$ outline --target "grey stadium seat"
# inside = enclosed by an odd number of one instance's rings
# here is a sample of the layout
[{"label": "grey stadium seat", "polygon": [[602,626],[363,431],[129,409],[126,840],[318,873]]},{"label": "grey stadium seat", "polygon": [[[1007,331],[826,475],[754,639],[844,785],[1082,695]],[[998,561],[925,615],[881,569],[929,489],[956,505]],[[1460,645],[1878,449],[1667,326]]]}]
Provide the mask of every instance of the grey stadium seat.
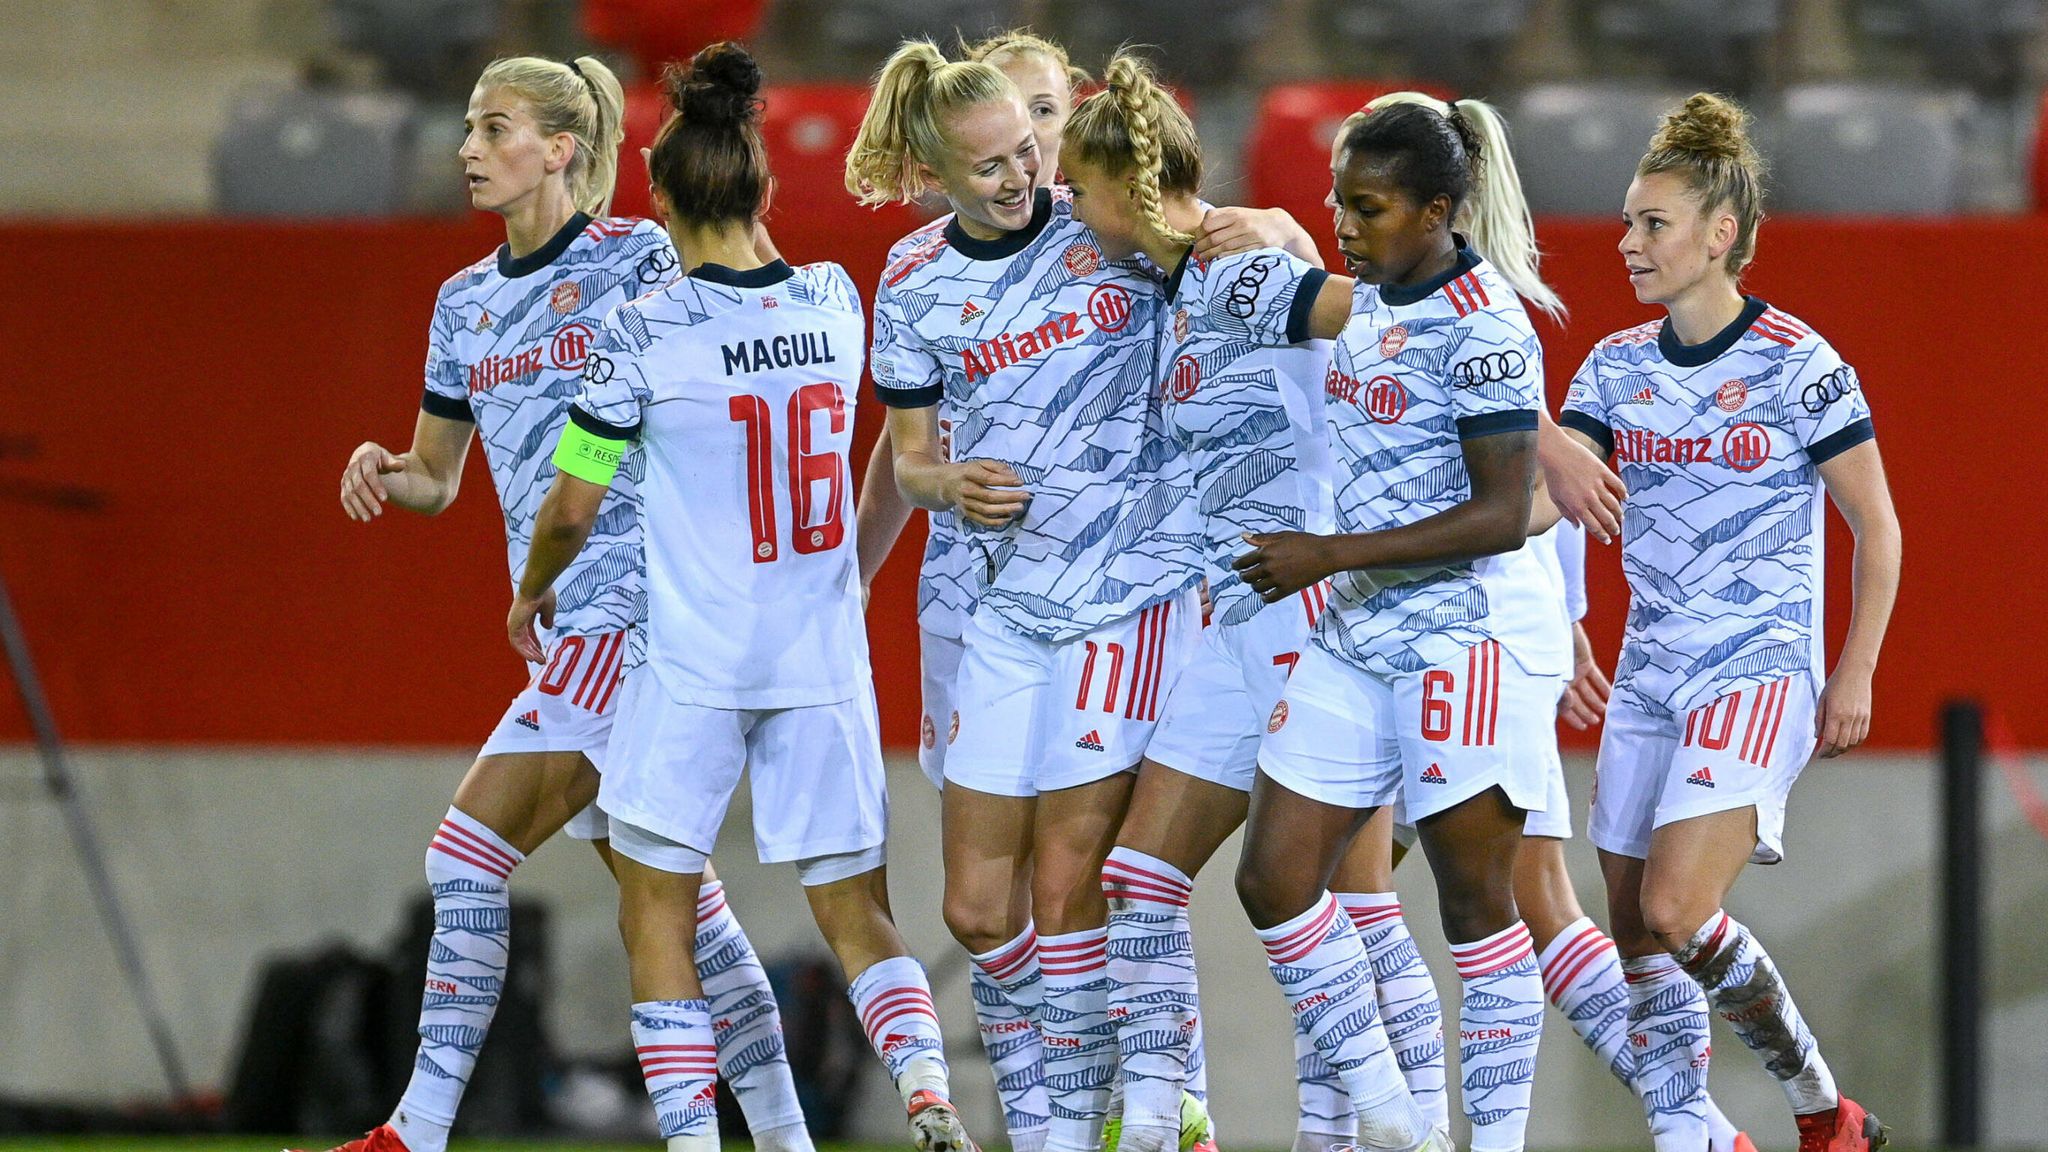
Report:
[{"label": "grey stadium seat", "polygon": [[381,61],[388,81],[413,93],[467,94],[484,65],[488,62],[504,21],[505,0],[328,0],[328,15],[335,38],[341,43],[368,53]]},{"label": "grey stadium seat", "polygon": [[1935,81],[1967,84],[1981,91],[2009,94],[2026,79],[2025,59],[2044,28],[2043,0],[1861,0],[1856,6],[1856,22],[1864,34],[1912,47],[1926,62]]},{"label": "grey stadium seat", "polygon": [[216,145],[213,160],[217,210],[230,214],[277,216],[377,216],[402,210],[411,131],[411,101],[405,97],[381,93],[287,91],[239,98]]},{"label": "grey stadium seat", "polygon": [[1540,213],[1618,216],[1629,183],[1662,117],[1682,102],[1684,93],[1641,86],[1614,84],[1552,84],[1526,89],[1507,111],[1513,152],[1532,211]]},{"label": "grey stadium seat", "polygon": [[1888,215],[1946,215],[1961,206],[1963,146],[1961,124],[1970,104],[1965,96],[1914,89],[1845,84],[1799,86],[1786,91],[1781,111],[1765,120],[1760,133],[1774,172],[1767,185],[1766,210]]},{"label": "grey stadium seat", "polygon": [[867,76],[904,38],[930,38],[951,56],[960,37],[971,41],[1012,22],[1016,5],[1010,0],[800,0],[779,5],[775,18],[786,38],[804,45],[804,51],[820,73],[851,76]]},{"label": "grey stadium seat", "polygon": [[1126,42],[1152,50],[1144,53],[1165,78],[1184,89],[1212,90],[1239,75],[1257,44],[1268,34],[1276,6],[1273,0],[1121,0],[1115,4],[1099,0],[1051,0],[1048,19],[1052,33],[1074,53],[1074,61],[1098,75],[1112,52]]},{"label": "grey stadium seat", "polygon": [[1531,0],[1317,0],[1311,19],[1319,35],[1338,45],[1392,49],[1402,55],[1408,75],[1443,81],[1461,89],[1481,95],[1497,75],[1500,58],[1523,28]]},{"label": "grey stadium seat", "polygon": [[1744,88],[1757,79],[1759,49],[1780,28],[1782,0],[1599,0],[1593,22],[1601,37],[1658,55],[1672,74],[1685,79]]}]

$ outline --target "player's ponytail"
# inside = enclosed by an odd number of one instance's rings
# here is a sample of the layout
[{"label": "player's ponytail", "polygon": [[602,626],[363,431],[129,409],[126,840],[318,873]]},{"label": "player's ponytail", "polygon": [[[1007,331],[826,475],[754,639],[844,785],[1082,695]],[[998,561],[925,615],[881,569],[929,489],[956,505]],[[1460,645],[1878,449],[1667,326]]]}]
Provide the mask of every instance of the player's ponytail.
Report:
[{"label": "player's ponytail", "polygon": [[1015,88],[1001,71],[987,62],[949,62],[931,40],[905,41],[880,68],[873,82],[870,103],[846,159],[845,188],[866,206],[917,199],[929,189],[924,170],[940,168],[948,146],[943,121],[960,110],[1015,94]]},{"label": "player's ponytail", "polygon": [[[1506,124],[1496,109],[1481,100],[1466,99],[1450,104],[1420,92],[1405,91],[1383,95],[1367,105],[1367,118],[1381,109],[1401,105],[1423,109],[1437,115],[1465,158],[1469,176],[1463,196],[1453,196],[1453,219],[1478,254],[1488,261],[1520,296],[1561,323],[1567,314],[1560,297],[1542,278],[1533,222],[1509,145]],[[1364,122],[1356,115],[1346,122],[1347,131]]]},{"label": "player's ponytail", "polygon": [[477,88],[504,87],[519,96],[528,106],[543,136],[569,133],[576,144],[565,175],[572,199],[579,211],[598,217],[609,211],[618,171],[618,150],[623,138],[623,88],[611,69],[595,56],[583,56],[568,64],[535,57],[501,58],[488,66],[478,80]]},{"label": "player's ponytail", "polygon": [[1164,217],[1163,200],[1166,194],[1193,196],[1199,189],[1202,175],[1202,152],[1192,124],[1173,96],[1158,84],[1144,60],[1128,52],[1118,52],[1105,70],[1105,90],[1082,103],[1062,131],[1062,156],[1075,158],[1113,177],[1127,177],[1132,181],[1140,214],[1154,233],[1178,245],[1193,244],[1193,237],[1172,227]]},{"label": "player's ponytail", "polygon": [[671,217],[686,223],[712,226],[753,221],[765,202],[770,176],[767,155],[760,129],[762,73],[753,58],[736,42],[718,42],[699,51],[687,65],[672,63],[664,68],[659,84],[675,114],[659,130],[649,156],[650,177],[666,198]]},{"label": "player's ponytail", "polygon": [[1738,235],[1725,256],[1728,274],[1737,279],[1754,257],[1757,233],[1764,214],[1762,207],[1766,164],[1749,136],[1750,115],[1739,103],[1715,94],[1698,92],[1667,117],[1651,139],[1648,151],[1637,166],[1638,177],[1664,172],[1678,173],[1698,200],[1702,214],[1723,208],[1735,217]]}]

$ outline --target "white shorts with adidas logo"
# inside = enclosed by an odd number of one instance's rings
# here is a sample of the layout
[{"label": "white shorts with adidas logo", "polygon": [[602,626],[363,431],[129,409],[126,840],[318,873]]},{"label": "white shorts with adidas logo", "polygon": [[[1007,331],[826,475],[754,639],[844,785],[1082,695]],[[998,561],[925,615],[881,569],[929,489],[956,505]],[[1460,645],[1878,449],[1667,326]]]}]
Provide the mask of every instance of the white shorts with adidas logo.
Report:
[{"label": "white shorts with adidas logo", "polygon": [[1134,768],[1142,757],[1168,697],[1201,635],[1199,599],[1191,589],[1084,635],[1061,643],[1038,640],[1012,631],[985,608],[970,617],[964,630],[962,654],[953,687],[957,729],[949,722],[943,776],[947,783],[990,794],[1021,797],[1088,784]]},{"label": "white shorts with adidas logo", "polygon": [[1528,673],[1497,641],[1486,641],[1433,668],[1389,679],[1373,675],[1313,643],[1306,651],[1269,718],[1258,758],[1260,771],[1295,793],[1342,808],[1370,809],[1401,801],[1403,818],[1417,822],[1498,786],[1516,806],[1536,815],[1549,808],[1555,755],[1555,714],[1562,678]]},{"label": "white shorts with adidas logo", "polygon": [[1600,850],[1645,859],[1653,829],[1692,817],[1755,806],[1758,841],[1751,862],[1766,864],[1782,860],[1785,805],[1792,785],[1814,751],[1818,691],[1810,675],[1803,673],[1723,696],[1680,717],[1655,716],[1623,690],[1614,692],[1603,723],[1588,836]]},{"label": "white shorts with adidas logo", "polygon": [[[596,764],[609,739],[629,636],[625,630],[594,635],[571,635],[555,637],[546,664],[534,666],[527,685],[517,694],[479,752],[479,757],[566,751],[582,752]],[[564,831],[574,839],[588,840],[607,839],[608,823],[594,803],[570,820]]]},{"label": "white shorts with adidas logo", "polygon": [[1160,723],[1144,753],[1147,758],[1177,772],[1241,791],[1250,791],[1257,773],[1259,748],[1270,715],[1309,644],[1311,629],[1326,600],[1326,588],[1312,588],[1264,608],[1250,619],[1235,625],[1213,624],[1204,630],[1192,656],[1169,697]]}]

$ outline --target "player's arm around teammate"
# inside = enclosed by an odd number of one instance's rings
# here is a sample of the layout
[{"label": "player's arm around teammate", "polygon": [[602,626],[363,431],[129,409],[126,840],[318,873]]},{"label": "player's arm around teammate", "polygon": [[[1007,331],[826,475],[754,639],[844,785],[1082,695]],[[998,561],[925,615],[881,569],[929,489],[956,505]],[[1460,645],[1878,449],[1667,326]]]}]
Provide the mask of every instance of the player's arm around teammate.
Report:
[{"label": "player's arm around teammate", "polygon": [[[1563,419],[1569,429],[1640,477],[1632,516],[1642,524],[1623,545],[1633,603],[1600,754],[1591,836],[1600,849],[1615,937],[1629,966],[1635,1030],[1663,1045],[1641,1071],[1669,1108],[1651,1119],[1659,1150],[1694,1146],[1707,1047],[1704,1012],[1670,1015],[1658,997],[1669,983],[1691,979],[1784,1088],[1807,1152],[1862,1152],[1885,1142],[1881,1124],[1840,1092],[1777,967],[1750,931],[1721,908],[1744,865],[1782,859],[1785,798],[1810,755],[1838,756],[1867,735],[1871,677],[1897,588],[1901,539],[1858,376],[1809,326],[1740,290],[1761,222],[1762,161],[1747,137],[1747,112],[1723,98],[1698,94],[1665,119],[1626,194],[1620,252],[1638,300],[1663,307],[1666,319],[1603,339],[1575,377]],[[1823,490],[1841,509],[1856,537],[1851,631],[1835,671],[1817,693],[1825,661],[1821,642]]]}]

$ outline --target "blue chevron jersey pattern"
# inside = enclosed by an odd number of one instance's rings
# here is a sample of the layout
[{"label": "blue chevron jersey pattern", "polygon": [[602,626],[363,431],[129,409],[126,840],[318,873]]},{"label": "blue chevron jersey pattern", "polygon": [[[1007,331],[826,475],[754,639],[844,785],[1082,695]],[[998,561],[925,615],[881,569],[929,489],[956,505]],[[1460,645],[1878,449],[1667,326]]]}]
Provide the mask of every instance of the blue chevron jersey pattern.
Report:
[{"label": "blue chevron jersey pattern", "polygon": [[1233,558],[1247,550],[1242,534],[1295,530],[1326,533],[1332,530],[1333,466],[1324,429],[1323,376],[1329,360],[1329,342],[1306,342],[1308,315],[1327,274],[1278,249],[1263,249],[1204,261],[1189,253],[1168,279],[1159,324],[1156,362],[1167,431],[1191,462],[1214,621],[1233,625],[1248,621],[1264,604],[1231,567]]},{"label": "blue chevron jersey pattern", "polygon": [[[1351,317],[1339,339],[1325,383],[1327,419],[1337,461],[1336,513],[1339,533],[1366,533],[1409,524],[1453,508],[1472,496],[1461,447],[1464,439],[1536,429],[1542,397],[1542,348],[1512,287],[1460,239],[1457,263],[1440,278],[1414,287],[1357,285]],[[1556,645],[1554,591],[1541,611],[1502,611],[1504,599],[1522,599],[1529,588],[1556,589],[1532,548],[1528,544],[1513,552],[1431,569],[1339,573],[1316,642],[1372,674],[1394,676],[1433,667],[1480,641],[1498,640],[1527,672],[1560,676],[1569,670],[1570,648]]]},{"label": "blue chevron jersey pattern", "polygon": [[[1162,431],[1153,372],[1152,336],[1159,299],[1158,283],[1134,263],[1108,263],[1062,189],[1040,194],[1032,225],[997,241],[975,240],[949,217],[895,244],[876,296],[871,360],[877,396],[892,408],[938,407],[950,426],[950,454],[954,460],[991,459],[1005,463],[1021,477],[1032,499],[1020,522],[992,530],[961,522],[928,553],[921,623],[940,600],[964,614],[978,598],[1013,631],[1047,641],[1071,639],[1172,595],[1196,582],[1200,533],[1171,520],[1192,485],[1191,468]],[[947,586],[940,577],[963,564],[972,587]]]},{"label": "blue chevron jersey pattern", "polygon": [[[439,290],[430,327],[422,408],[431,415],[474,421],[503,511],[511,580],[515,585],[529,550],[534,519],[555,475],[552,459],[602,319],[612,308],[675,276],[677,256],[663,229],[649,221],[618,218],[594,220],[579,214],[537,252],[515,259],[506,247],[450,277]],[[630,458],[605,500],[585,548],[557,582],[554,635],[590,635],[627,628],[644,609],[636,490],[639,462]]]},{"label": "blue chevron jersey pattern", "polygon": [[1818,465],[1875,436],[1858,374],[1810,326],[1751,297],[1736,321],[1702,345],[1681,345],[1666,323],[1647,324],[1608,336],[1591,351],[1572,382],[1560,421],[1606,445],[1630,494],[1623,513],[1623,565],[1632,595],[1614,687],[1654,715],[1677,715],[1719,697],[1797,674],[1822,675],[1823,504]]}]

